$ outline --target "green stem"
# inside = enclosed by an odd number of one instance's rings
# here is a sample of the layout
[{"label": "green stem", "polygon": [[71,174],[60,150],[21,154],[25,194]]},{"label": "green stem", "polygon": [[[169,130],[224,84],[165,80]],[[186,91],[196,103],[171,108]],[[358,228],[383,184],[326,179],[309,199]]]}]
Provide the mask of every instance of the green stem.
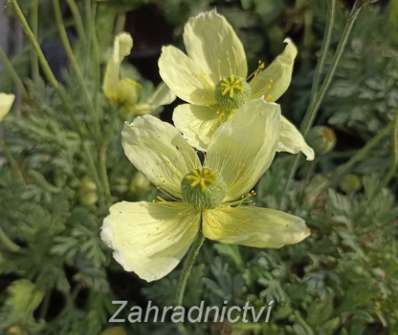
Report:
[{"label": "green stem", "polygon": [[67,56],[76,75],[79,81],[83,91],[89,111],[92,115],[94,122],[94,132],[99,139],[100,133],[100,127],[98,118],[93,105],[87,88],[85,84],[84,78],[82,72],[75,56],[71,45],[69,40],[67,34],[64,24],[60,5],[59,0],[53,0],[53,4],[54,8],[55,18],[58,29],[62,43],[66,52]]},{"label": "green stem", "polygon": [[324,68],[327,56],[329,52],[333,30],[335,22],[336,6],[336,0],[331,0],[329,4],[328,18],[326,25],[326,31],[322,43],[320,54],[320,58],[315,70],[314,78],[311,91],[311,102],[308,108],[313,104],[317,93],[318,93],[319,87],[321,80],[322,73],[324,72]]},{"label": "green stem", "polygon": [[[183,306],[183,302],[185,294],[187,284],[192,271],[193,266],[201,248],[205,240],[205,238],[200,231],[192,245],[186,258],[177,284],[176,293],[176,306]],[[188,333],[183,324],[179,324],[178,327],[180,333],[183,334],[188,334]]]},{"label": "green stem", "polygon": [[[344,29],[330,68],[318,92],[307,110],[300,128],[302,134],[305,138],[312,126],[316,117],[322,102],[331,84],[340,61],[345,49],[355,23],[362,9],[364,4],[361,0],[357,0],[354,5]],[[289,171],[284,189],[286,193],[295,174],[300,162],[301,156],[297,154]],[[326,56],[321,55],[321,60]],[[333,6],[329,7],[332,11]],[[327,51],[325,47],[324,53]],[[326,42],[326,36],[325,38],[325,44]]]},{"label": "green stem", "polygon": [[395,175],[397,171],[398,165],[398,111],[395,112],[395,117],[393,126],[392,137],[392,148],[393,154],[392,163],[388,172],[382,183],[383,187],[388,185],[388,184]]},{"label": "green stem", "polygon": [[5,141],[3,139],[1,140],[0,141],[0,145],[3,152],[5,156],[11,167],[12,171],[14,175],[21,183],[25,184],[24,176],[23,175],[21,169],[20,169],[18,164],[7,145]]},{"label": "green stem", "polygon": [[18,0],[9,0],[9,2],[13,8],[18,19],[21,24],[23,29],[35,52],[41,65],[43,71],[47,79],[51,84],[55,88],[59,88],[59,84],[48,63],[35,36],[28,23],[17,1]]},{"label": "green stem", "polygon": [[300,312],[296,311],[295,310],[294,314],[293,314],[298,323],[303,327],[306,334],[310,335],[314,335],[314,331],[312,329],[307,323],[301,315]]},{"label": "green stem", "polygon": [[306,136],[314,121],[317,115],[320,106],[331,84],[338,66],[347,44],[353,28],[356,21],[361,10],[364,6],[358,5],[358,0],[354,5],[347,23],[342,34],[342,37],[337,47],[336,53],[332,62],[331,68],[327,74],[324,81],[321,86],[319,92],[314,100],[314,104],[308,111],[305,116],[300,129],[303,135]]},{"label": "green stem", "polygon": [[84,150],[87,162],[87,165],[90,173],[90,177],[94,180],[96,185],[99,192],[99,193],[103,196],[99,197],[100,203],[100,207],[104,209],[106,202],[104,196],[105,192],[103,190],[102,184],[92,155],[92,151],[89,146],[89,145],[86,141],[83,145]]},{"label": "green stem", "polygon": [[[89,39],[88,39],[90,47],[91,52],[92,66],[93,75],[95,86],[94,105],[97,106],[98,102],[98,93],[101,89],[101,82],[100,84],[101,77],[100,56],[99,52],[97,35],[96,30],[96,19],[97,3],[92,4],[92,0],[85,0],[85,6],[87,22],[87,31],[89,35]],[[101,111],[98,107],[95,112],[100,113]]]},{"label": "green stem", "polygon": [[77,130],[82,134],[84,134],[84,129],[81,124],[76,118],[74,113],[71,109],[68,99],[64,90],[56,78],[49,65],[47,61],[36,37],[30,27],[19,5],[17,0],[8,0],[14,10],[17,17],[22,26],[22,27],[36,54],[45,76],[50,84],[52,85],[62,102],[64,107]]},{"label": "green stem", "polygon": [[3,49],[0,48],[0,58],[3,63],[5,68],[14,82],[16,86],[25,97],[27,93],[27,92],[22,81],[14,67],[12,63],[3,50]]},{"label": "green stem", "polygon": [[37,185],[47,192],[55,194],[60,193],[62,190],[59,188],[49,183],[42,174],[36,171],[32,170],[29,173],[29,175]]},{"label": "green stem", "polygon": [[116,19],[115,30],[115,34],[121,33],[124,29],[126,20],[126,14],[124,13],[120,14],[119,14]]},{"label": "green stem", "polygon": [[[33,49],[31,45],[29,44],[25,44],[15,57],[13,57],[10,61],[13,65],[13,66],[17,68],[20,66],[24,66],[29,61],[29,57],[28,55]],[[58,34],[58,32],[57,28],[49,28],[48,30],[44,31],[42,31],[40,38],[38,36],[38,42],[41,43],[41,42],[50,38],[54,35]],[[69,19],[65,22],[65,24],[66,28],[73,27],[74,23],[74,22]]]},{"label": "green stem", "polygon": [[107,170],[107,147],[108,149],[107,143],[104,143],[100,148],[99,153],[100,173],[100,175],[104,191],[104,196],[106,200],[106,204],[109,205],[111,204],[111,194],[109,180]]},{"label": "green stem", "polygon": [[21,251],[21,248],[10,239],[5,233],[0,226],[0,245],[4,246],[8,251],[12,252],[17,253]]},{"label": "green stem", "polygon": [[374,195],[377,195],[383,188],[387,186],[394,177],[396,175],[398,166],[398,111],[395,112],[395,117],[392,124],[391,123],[392,133],[392,161],[387,173],[383,179],[382,180]]},{"label": "green stem", "polygon": [[[38,37],[38,23],[39,5],[39,1],[37,0],[32,0],[32,6],[30,20],[33,34]],[[39,65],[37,56],[35,52],[31,52],[31,63],[32,77],[35,82],[39,79]]]},{"label": "green stem", "polygon": [[352,168],[356,164],[369,156],[369,153],[385,138],[390,134],[392,127],[392,122],[381,131],[369,141],[367,143],[364,147],[357,151],[357,153],[348,161],[336,168],[329,180],[333,182],[343,175],[347,174]]},{"label": "green stem", "polygon": [[83,20],[80,12],[79,7],[75,1],[76,0],[67,0],[67,3],[70,10],[72,14],[76,29],[81,40],[81,41],[85,41],[86,39],[84,28]]},{"label": "green stem", "polygon": [[177,286],[176,293],[176,306],[182,306],[183,304],[184,297],[187,284],[189,278],[195,261],[204,242],[205,238],[201,232],[200,232],[193,243],[185,260]]}]

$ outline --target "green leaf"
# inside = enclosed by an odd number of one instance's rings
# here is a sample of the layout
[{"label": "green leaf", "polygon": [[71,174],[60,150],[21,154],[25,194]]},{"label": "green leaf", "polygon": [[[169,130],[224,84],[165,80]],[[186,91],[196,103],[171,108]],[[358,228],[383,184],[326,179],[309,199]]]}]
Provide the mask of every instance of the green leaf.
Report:
[{"label": "green leaf", "polygon": [[44,296],[43,291],[38,288],[31,282],[22,278],[21,280],[15,281],[7,288],[7,297],[0,314],[0,328],[6,328],[18,324],[24,328],[34,327],[36,324],[33,314],[42,301]]}]

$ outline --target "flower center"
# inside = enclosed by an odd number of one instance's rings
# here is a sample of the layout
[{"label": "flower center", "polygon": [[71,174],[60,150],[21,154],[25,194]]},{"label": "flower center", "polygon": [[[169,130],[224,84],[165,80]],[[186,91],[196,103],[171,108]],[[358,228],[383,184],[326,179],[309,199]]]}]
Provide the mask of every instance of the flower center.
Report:
[{"label": "flower center", "polygon": [[248,83],[241,78],[233,75],[223,79],[217,84],[215,93],[216,99],[221,108],[228,110],[238,108],[246,102],[250,95],[250,87]]},{"label": "flower center", "polygon": [[221,203],[225,195],[226,189],[224,181],[214,172],[208,168],[201,168],[193,170],[183,177],[181,184],[181,189],[183,200],[193,205],[197,209],[215,208]]},{"label": "flower center", "polygon": [[243,80],[234,76],[230,76],[230,77],[221,80],[220,83],[221,92],[222,96],[229,96],[229,98],[233,98],[235,95],[243,92]]}]

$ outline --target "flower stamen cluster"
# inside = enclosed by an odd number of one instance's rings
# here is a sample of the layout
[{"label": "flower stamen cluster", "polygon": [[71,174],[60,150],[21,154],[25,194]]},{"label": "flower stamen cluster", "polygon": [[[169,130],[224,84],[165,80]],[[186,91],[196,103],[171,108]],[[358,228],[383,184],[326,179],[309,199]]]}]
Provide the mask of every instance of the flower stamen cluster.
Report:
[{"label": "flower stamen cluster", "polygon": [[230,98],[234,98],[235,93],[242,93],[243,91],[243,80],[232,75],[230,77],[223,79],[220,81],[221,93],[223,96],[227,96],[227,94]]},{"label": "flower stamen cluster", "polygon": [[248,99],[250,95],[251,90],[249,85],[244,79],[234,75],[230,76],[220,80],[216,87],[215,95],[217,103],[220,108],[224,110],[230,111],[238,108],[242,106]]},{"label": "flower stamen cluster", "polygon": [[186,180],[190,182],[191,188],[194,188],[199,186],[201,192],[204,192],[207,187],[214,183],[216,177],[214,173],[209,169],[208,168],[205,168],[201,169],[196,169],[194,170],[186,176],[185,177]]},{"label": "flower stamen cluster", "polygon": [[215,208],[221,203],[225,195],[225,191],[226,187],[224,182],[215,172],[208,168],[204,167],[205,168],[198,168],[193,170],[183,177],[181,184],[181,190],[183,198],[186,202],[191,204],[194,208],[201,209]]}]

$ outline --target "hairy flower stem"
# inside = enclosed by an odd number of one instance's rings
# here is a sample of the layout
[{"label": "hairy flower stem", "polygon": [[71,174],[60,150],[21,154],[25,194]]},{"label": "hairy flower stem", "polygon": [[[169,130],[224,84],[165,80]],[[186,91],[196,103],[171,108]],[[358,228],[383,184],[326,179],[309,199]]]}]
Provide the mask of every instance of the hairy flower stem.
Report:
[{"label": "hairy flower stem", "polygon": [[115,35],[124,31],[124,29],[126,21],[126,14],[124,13],[117,15],[115,26],[115,30],[114,28]]},{"label": "hairy flower stem", "polygon": [[5,52],[0,47],[0,60],[2,61],[3,65],[8,72],[11,78],[14,82],[16,86],[25,97],[27,93],[27,92],[22,81],[14,67],[11,61],[7,56]]},{"label": "hairy flower stem", "polygon": [[38,58],[38,60],[42,68],[44,74],[46,78],[50,84],[55,90],[59,97],[63,103],[64,107],[68,113],[69,117],[80,134],[84,134],[84,129],[81,124],[76,118],[73,111],[71,109],[65,91],[56,78],[49,65],[47,59],[46,59],[37,39],[30,27],[19,5],[17,0],[9,0],[9,4],[10,3],[22,27]]},{"label": "hairy flower stem", "polygon": [[[355,23],[364,5],[361,1],[357,0],[353,7],[339,42],[330,68],[318,92],[315,92],[316,96],[311,101],[308,109],[307,110],[300,128],[302,134],[305,137],[312,126],[314,122],[322,102],[331,84],[340,61],[345,49]],[[300,162],[301,156],[297,154],[289,171],[284,189],[285,193],[288,191],[291,182],[295,174]],[[328,28],[325,39],[325,45],[327,41]],[[327,53],[327,48],[325,48],[322,53]],[[325,55],[321,55],[321,60],[327,56]],[[334,6],[331,6],[329,10],[333,10]]]},{"label": "hairy flower stem", "polygon": [[324,72],[324,68],[327,56],[329,52],[333,30],[335,22],[336,10],[336,4],[337,0],[331,0],[329,4],[328,19],[326,23],[326,31],[323,39],[321,48],[319,61],[316,67],[314,75],[313,83],[312,83],[310,104],[309,105],[306,113],[310,113],[308,111],[314,103],[316,95],[318,92],[321,81],[321,77],[323,72]]},{"label": "hairy flower stem", "polygon": [[[182,307],[185,294],[186,286],[192,270],[193,266],[201,248],[204,242],[205,238],[200,231],[191,247],[187,256],[184,262],[183,268],[181,272],[179,280],[177,284],[176,295],[176,305]],[[179,324],[178,328],[181,334],[188,334],[183,324]]]},{"label": "hairy flower stem", "polygon": [[392,161],[389,170],[383,180],[382,179],[381,188],[382,188],[388,185],[389,183],[396,174],[398,166],[398,110],[396,111],[395,112],[395,117],[393,122],[392,131]]},{"label": "hairy flower stem", "polygon": [[105,202],[107,206],[110,206],[112,202],[111,197],[110,185],[107,170],[107,152],[108,144],[105,140],[104,142],[99,149],[99,173],[104,193]]},{"label": "hairy flower stem", "polygon": [[103,183],[102,185],[101,180],[94,161],[93,157],[91,153],[91,149],[88,143],[87,142],[83,144],[83,145],[87,166],[89,170],[90,176],[95,182],[96,185],[100,194],[99,200],[100,204],[99,202],[101,208],[106,208],[107,204],[105,198],[106,200],[105,192],[103,188]]},{"label": "hairy flower stem", "polygon": [[[96,89],[95,91],[98,92],[100,91],[101,82],[101,77],[100,56],[97,37],[96,22],[97,3],[90,0],[85,0],[85,8],[87,25],[88,39],[89,44],[91,53],[92,65],[93,76]],[[97,105],[98,101],[97,94],[94,97],[94,105]],[[101,109],[96,109],[97,113]]]},{"label": "hairy flower stem", "polygon": [[81,41],[85,41],[86,39],[84,28],[83,20],[78,6],[75,0],[67,0],[67,3],[72,15],[74,22],[75,27],[78,33],[79,37]]},{"label": "hairy flower stem", "polygon": [[54,88],[59,88],[60,85],[52,71],[43,53],[36,37],[30,27],[17,1],[18,0],[9,0],[9,2],[13,8],[16,15],[20,23],[38,58],[41,65],[43,71],[47,79]]},{"label": "hairy flower stem", "polygon": [[[32,29],[33,34],[38,37],[38,24],[39,4],[39,0],[32,0],[31,10],[30,17],[30,22]],[[39,65],[37,56],[35,52],[33,52],[35,51],[31,52],[31,65],[32,77],[35,82],[39,79]]]},{"label": "hairy flower stem", "polygon": [[84,94],[87,106],[88,111],[91,115],[93,119],[94,130],[95,138],[98,140],[100,136],[100,125],[98,117],[98,113],[96,113],[94,105],[92,103],[91,98],[89,93],[80,67],[74,54],[72,47],[68,38],[63,19],[59,0],[53,0],[53,4],[55,16],[56,23],[60,36],[62,43],[73,70],[76,75]]}]

